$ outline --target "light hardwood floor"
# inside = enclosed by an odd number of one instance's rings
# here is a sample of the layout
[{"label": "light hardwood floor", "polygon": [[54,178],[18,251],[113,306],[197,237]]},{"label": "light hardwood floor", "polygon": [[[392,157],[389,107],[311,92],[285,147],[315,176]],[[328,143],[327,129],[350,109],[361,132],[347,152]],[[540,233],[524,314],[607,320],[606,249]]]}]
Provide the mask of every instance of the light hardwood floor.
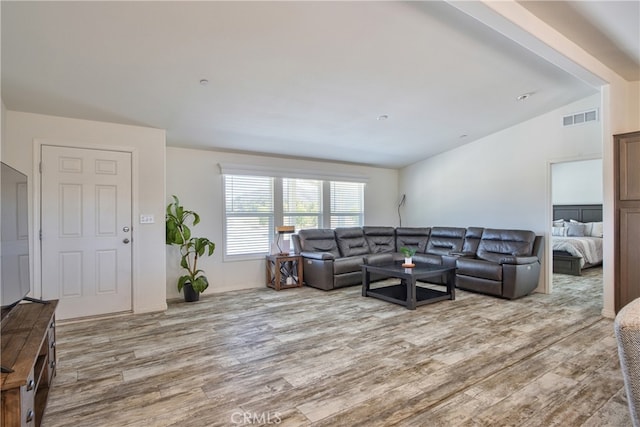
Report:
[{"label": "light hardwood floor", "polygon": [[612,321],[601,317],[602,280],[598,270],[591,270],[582,280],[558,275],[554,280],[556,291],[551,295],[535,294],[513,302],[458,290],[457,299],[420,307],[415,311],[360,295],[360,286],[328,292],[305,287],[277,292],[268,288],[203,296],[198,303],[171,302],[167,312],[59,325],[57,338],[59,363],[43,426],[227,426],[246,425],[333,426],[630,426]]}]

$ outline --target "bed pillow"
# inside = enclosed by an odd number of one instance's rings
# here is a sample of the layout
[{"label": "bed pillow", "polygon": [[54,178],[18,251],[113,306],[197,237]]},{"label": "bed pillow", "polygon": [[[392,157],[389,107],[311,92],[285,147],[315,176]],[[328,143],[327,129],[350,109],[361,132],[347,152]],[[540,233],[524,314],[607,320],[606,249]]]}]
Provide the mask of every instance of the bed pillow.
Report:
[{"label": "bed pillow", "polygon": [[567,228],[565,227],[558,227],[554,226],[553,228],[552,226],[552,236],[560,237],[564,237],[567,236]]},{"label": "bed pillow", "polygon": [[552,224],[553,227],[564,227],[565,225],[565,220],[563,219],[557,219],[559,220],[554,220]]},{"label": "bed pillow", "polygon": [[592,225],[590,236],[602,238],[603,236],[603,222],[593,222]]},{"label": "bed pillow", "polygon": [[592,222],[586,223],[582,223],[578,221],[574,220],[570,220],[570,224],[576,224],[583,225],[584,229],[584,236],[591,236],[592,230]]},{"label": "bed pillow", "polygon": [[567,224],[567,236],[572,237],[584,237],[585,235],[585,224],[574,222]]}]

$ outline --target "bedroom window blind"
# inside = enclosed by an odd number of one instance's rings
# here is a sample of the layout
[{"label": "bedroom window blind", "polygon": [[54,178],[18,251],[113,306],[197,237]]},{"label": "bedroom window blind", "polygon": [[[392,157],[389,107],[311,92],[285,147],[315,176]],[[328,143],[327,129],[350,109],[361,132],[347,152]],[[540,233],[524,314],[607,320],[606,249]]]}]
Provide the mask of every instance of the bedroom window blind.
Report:
[{"label": "bedroom window blind", "polygon": [[269,252],[274,226],[274,204],[273,197],[274,179],[270,177],[225,175],[224,179],[225,201],[225,255],[238,255],[264,254]]}]

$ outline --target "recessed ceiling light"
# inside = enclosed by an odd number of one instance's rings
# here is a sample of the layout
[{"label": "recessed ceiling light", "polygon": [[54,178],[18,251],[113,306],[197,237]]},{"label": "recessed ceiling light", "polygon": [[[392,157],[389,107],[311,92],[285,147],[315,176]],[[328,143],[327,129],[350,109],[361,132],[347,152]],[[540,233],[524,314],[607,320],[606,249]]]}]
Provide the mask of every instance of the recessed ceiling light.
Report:
[{"label": "recessed ceiling light", "polygon": [[208,86],[206,85],[210,82],[206,79],[202,79],[199,81],[200,85],[204,86]]},{"label": "recessed ceiling light", "polygon": [[516,100],[519,101],[523,101],[529,98],[532,94],[533,93],[525,93],[518,96],[517,96]]},{"label": "recessed ceiling light", "polygon": [[377,119],[378,121],[382,121],[387,120],[389,116],[385,114],[378,116]]}]

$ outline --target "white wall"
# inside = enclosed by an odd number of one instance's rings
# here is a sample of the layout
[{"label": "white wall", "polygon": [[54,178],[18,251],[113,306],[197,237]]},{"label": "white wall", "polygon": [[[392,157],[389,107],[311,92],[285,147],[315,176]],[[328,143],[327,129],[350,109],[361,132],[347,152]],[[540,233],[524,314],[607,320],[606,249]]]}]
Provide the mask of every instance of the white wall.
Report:
[{"label": "white wall", "polygon": [[[192,230],[195,235],[207,237],[218,245],[213,256],[202,260],[199,265],[205,272],[210,282],[210,287],[206,292],[211,293],[265,286],[265,259],[242,261],[223,261],[222,245],[223,227],[223,195],[222,178],[218,164],[229,163],[287,169],[298,169],[321,170],[328,174],[332,172],[337,174],[347,172],[366,176],[370,179],[365,187],[365,224],[370,225],[397,225],[398,181],[398,170],[348,165],[336,163],[296,160],[274,157],[167,147],[166,152],[167,187],[165,205],[171,201],[171,195],[177,195],[184,207],[198,213],[201,217],[201,222]],[[176,298],[181,297],[176,288],[177,277],[181,274],[178,262],[177,247],[167,247],[166,293],[168,298]]]},{"label": "white wall", "polygon": [[5,138],[5,133],[6,125],[5,127],[6,119],[6,108],[4,102],[1,103],[0,118],[0,160],[4,159],[3,158],[3,145]]},{"label": "white wall", "polygon": [[[407,225],[470,226],[523,229],[528,229],[546,236],[546,247],[549,254],[548,224],[550,220],[550,184],[549,179],[551,162],[571,159],[600,157],[602,153],[601,122],[592,122],[580,126],[562,127],[562,115],[589,109],[600,106],[600,95],[594,95],[554,111],[460,147],[406,167],[400,171],[400,193],[407,193]],[[546,290],[547,273],[544,273],[538,291]],[[544,271],[549,263],[543,262]]]},{"label": "white wall", "polygon": [[[133,152],[133,272],[133,310],[137,313],[166,309],[165,274],[164,214],[165,202],[165,130],[73,119],[11,111],[6,111],[5,134],[2,149],[3,159],[28,174],[30,182],[30,198],[34,202],[30,210],[31,222],[30,236],[35,236],[34,227],[39,227],[38,221],[33,219],[39,217],[39,183],[35,167],[39,161],[41,144],[54,143],[60,145],[101,149],[117,149]],[[41,293],[39,241],[32,241],[32,273],[34,294],[37,298]],[[136,224],[140,214],[153,214],[156,219],[155,224]]]},{"label": "white wall", "polygon": [[[601,103],[603,178],[603,191],[604,251],[603,274],[604,278],[603,301],[603,316],[614,317],[614,298],[615,282],[614,261],[616,243],[614,237],[614,176],[613,135],[633,131],[640,129],[640,86],[639,82],[629,83],[567,38],[528,11],[516,2],[511,1],[499,2],[488,0],[482,0],[474,2],[451,2],[457,7],[506,36],[516,41],[560,68],[590,84],[601,89],[602,99]],[[551,274],[548,270],[546,274],[550,280]]]},{"label": "white wall", "polygon": [[602,156],[602,146],[599,121],[580,126],[562,127],[562,115],[600,106],[599,95],[594,95],[554,111],[460,147],[406,167],[400,172],[400,189],[407,194],[407,225],[413,225],[476,226],[530,229],[541,234],[547,231],[545,220],[549,161]]},{"label": "white wall", "polygon": [[630,125],[626,129],[640,129],[640,81],[633,82],[627,82],[628,89],[627,106],[627,112],[628,114],[627,121]]},{"label": "white wall", "polygon": [[602,159],[595,159],[591,160],[556,163],[552,165],[552,204],[602,204],[603,200],[603,190]]}]

